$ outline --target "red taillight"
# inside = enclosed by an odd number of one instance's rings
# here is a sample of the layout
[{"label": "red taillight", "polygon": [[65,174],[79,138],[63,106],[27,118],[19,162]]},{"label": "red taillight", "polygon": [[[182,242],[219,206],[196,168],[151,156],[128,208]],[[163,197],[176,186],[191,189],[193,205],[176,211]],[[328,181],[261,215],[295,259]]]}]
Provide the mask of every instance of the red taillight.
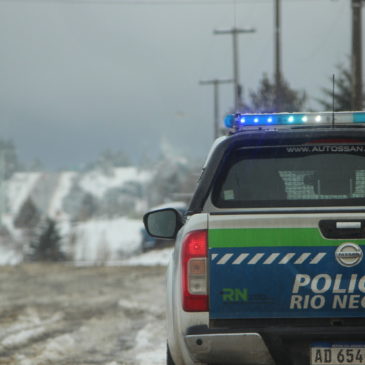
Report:
[{"label": "red taillight", "polygon": [[191,232],[184,237],[182,252],[182,279],[183,301],[183,309],[188,312],[195,312],[208,311],[207,275],[207,230],[198,230]]}]

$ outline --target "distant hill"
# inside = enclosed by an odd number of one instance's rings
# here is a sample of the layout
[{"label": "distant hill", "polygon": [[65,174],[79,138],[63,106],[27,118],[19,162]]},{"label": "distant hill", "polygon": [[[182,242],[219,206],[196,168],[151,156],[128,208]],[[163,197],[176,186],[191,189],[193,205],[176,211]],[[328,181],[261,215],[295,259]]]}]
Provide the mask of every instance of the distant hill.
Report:
[{"label": "distant hill", "polygon": [[34,235],[37,228],[45,218],[50,218],[56,221],[58,229],[63,239],[63,246],[72,259],[97,261],[113,260],[130,255],[139,250],[140,232],[142,224],[139,218],[147,209],[147,190],[153,179],[153,172],[129,166],[114,168],[105,171],[97,169],[81,173],[73,172],[62,172],[58,173],[44,172],[23,172],[15,173],[6,183],[4,192],[1,198],[4,211],[2,218],[2,228],[0,232],[0,252],[4,251],[0,263],[14,263],[23,259],[28,244]]}]

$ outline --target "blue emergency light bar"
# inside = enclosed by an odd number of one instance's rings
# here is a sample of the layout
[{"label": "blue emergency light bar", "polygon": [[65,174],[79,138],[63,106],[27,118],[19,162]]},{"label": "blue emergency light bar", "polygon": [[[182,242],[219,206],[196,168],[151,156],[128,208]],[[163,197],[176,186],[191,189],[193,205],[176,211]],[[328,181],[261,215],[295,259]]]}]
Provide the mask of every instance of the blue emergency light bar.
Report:
[{"label": "blue emergency light bar", "polygon": [[265,127],[278,126],[282,127],[314,125],[314,126],[327,125],[339,125],[348,124],[365,123],[365,112],[321,112],[317,113],[310,112],[306,113],[283,113],[261,114],[230,114],[225,117],[224,123],[227,128],[237,130],[243,130],[247,127]]}]

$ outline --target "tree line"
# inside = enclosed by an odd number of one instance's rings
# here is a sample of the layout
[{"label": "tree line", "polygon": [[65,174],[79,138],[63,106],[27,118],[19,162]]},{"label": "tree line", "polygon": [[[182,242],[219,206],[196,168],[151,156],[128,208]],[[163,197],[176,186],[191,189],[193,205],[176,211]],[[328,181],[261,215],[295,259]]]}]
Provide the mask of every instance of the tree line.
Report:
[{"label": "tree line", "polygon": [[[264,113],[287,112],[299,112],[307,110],[308,96],[304,90],[297,90],[291,87],[288,81],[282,79],[280,91],[280,107],[277,106],[277,92],[274,80],[271,80],[269,76],[265,73],[259,82],[257,89],[250,91],[247,101],[243,102],[240,108],[239,112],[244,113]],[[325,111],[332,111],[334,105],[334,111],[351,111],[351,97],[352,81],[350,68],[347,65],[341,64],[336,66],[336,71],[334,85],[334,93],[332,87],[322,87],[320,90],[322,96],[314,99]],[[329,85],[332,85],[332,76],[329,74]]]}]

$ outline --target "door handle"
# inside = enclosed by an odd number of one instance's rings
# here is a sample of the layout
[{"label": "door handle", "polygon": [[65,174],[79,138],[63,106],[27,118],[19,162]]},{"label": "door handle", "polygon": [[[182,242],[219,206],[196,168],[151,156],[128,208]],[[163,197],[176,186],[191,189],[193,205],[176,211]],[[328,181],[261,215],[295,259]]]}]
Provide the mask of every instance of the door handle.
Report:
[{"label": "door handle", "polygon": [[361,229],[361,223],[360,221],[356,222],[355,221],[353,222],[336,222],[336,228],[339,229]]}]

